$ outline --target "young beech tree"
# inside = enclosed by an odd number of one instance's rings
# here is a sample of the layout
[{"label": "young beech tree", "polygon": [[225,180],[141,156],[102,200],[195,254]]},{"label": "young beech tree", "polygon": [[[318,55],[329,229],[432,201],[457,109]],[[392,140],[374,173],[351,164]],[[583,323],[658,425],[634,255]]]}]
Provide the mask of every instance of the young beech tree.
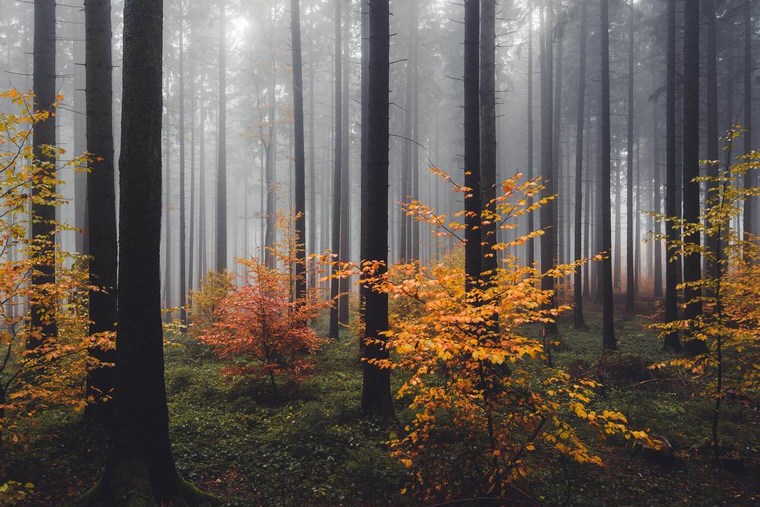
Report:
[{"label": "young beech tree", "polygon": [[[0,236],[0,322],[0,444],[4,435],[13,434],[18,423],[51,406],[72,406],[80,410],[94,398],[85,396],[81,385],[88,363],[88,349],[112,349],[112,336],[99,334],[94,338],[88,338],[86,302],[88,289],[87,276],[82,259],[55,248],[53,235],[71,229],[55,221],[48,224],[54,234],[30,238],[27,232],[36,216],[29,216],[28,208],[41,202],[56,208],[64,203],[56,188],[60,182],[55,179],[48,166],[61,160],[63,149],[43,144],[36,148],[45,154],[45,163],[34,157],[31,139],[34,125],[51,119],[50,111],[32,110],[33,97],[13,91],[0,94],[0,100],[8,100],[18,113],[0,113]],[[42,267],[57,272],[56,283],[29,284],[31,274]],[[87,163],[81,156],[60,164],[64,170],[83,166]],[[52,324],[62,332],[54,336],[43,334]],[[35,350],[27,350],[26,346],[31,340],[39,343]],[[94,357],[89,367],[104,366]],[[33,302],[36,314],[29,309],[27,302]]]},{"label": "young beech tree", "polygon": [[293,286],[294,266],[288,265],[282,270],[270,269],[256,259],[240,261],[246,272],[244,285],[222,299],[215,312],[216,321],[205,328],[199,336],[199,340],[210,347],[221,358],[231,362],[224,370],[228,375],[269,383],[273,395],[278,396],[278,380],[298,381],[311,371],[315,353],[324,342],[308,325],[326,306],[313,290],[300,298],[294,297]]},{"label": "young beech tree", "polygon": [[[751,238],[742,239],[742,231],[734,225],[747,199],[760,195],[760,188],[744,186],[746,174],[760,170],[760,151],[751,152],[735,160],[730,159],[734,141],[740,134],[740,130],[736,129],[728,133],[728,164],[719,170],[718,176],[695,177],[694,184],[705,183],[709,190],[704,211],[694,221],[658,215],[659,219],[674,222],[674,226],[683,228],[686,239],[668,244],[670,254],[675,257],[701,256],[709,263],[717,267],[714,275],[710,272],[697,281],[685,281],[679,287],[703,305],[702,313],[690,318],[685,311],[683,319],[654,325],[665,338],[682,330],[693,340],[699,340],[702,353],[661,363],[654,367],[674,366],[682,368],[694,375],[703,396],[713,400],[712,439],[715,461],[719,460],[721,452],[719,429],[722,403],[730,392],[735,395],[755,393],[760,385],[760,337],[757,332],[760,322],[757,300],[760,295],[760,270],[757,263],[760,253],[758,246]],[[703,245],[689,240],[687,236],[701,234],[711,240]],[[687,298],[681,306],[686,307],[694,301]],[[718,167],[719,161],[708,161],[711,166]]]},{"label": "young beech tree", "polygon": [[[542,276],[571,277],[579,263],[559,265],[543,274],[534,267],[522,265],[516,254],[523,244],[543,235],[542,230],[494,245],[494,249],[505,254],[505,262],[496,270],[494,283],[465,288],[466,270],[462,261],[467,224],[451,218],[420,202],[411,202],[405,210],[417,220],[429,224],[437,234],[455,239],[460,247],[452,252],[455,260],[427,266],[411,264],[393,266],[390,275],[379,274],[372,281],[373,290],[389,295],[400,312],[392,312],[388,344],[394,359],[372,361],[383,368],[402,370],[404,381],[398,395],[409,400],[413,417],[402,436],[391,440],[392,453],[411,469],[416,481],[409,492],[425,503],[447,502],[455,499],[491,497],[503,503],[523,500],[514,483],[528,477],[535,464],[550,457],[567,456],[580,463],[602,464],[601,460],[581,438],[574,426],[579,423],[603,434],[621,433],[627,438],[647,439],[646,433],[627,430],[625,416],[616,412],[589,408],[597,383],[587,379],[571,379],[565,371],[546,366],[544,341],[530,336],[528,324],[550,324],[565,307],[546,307],[554,294],[539,287]],[[489,205],[493,211],[491,216],[500,229],[516,230],[520,218],[546,204],[552,197],[538,198],[544,186],[537,180],[521,181],[520,174],[502,183],[500,192]],[[499,315],[498,332],[493,332],[494,316]],[[454,185],[456,192],[469,192],[467,188]],[[448,183],[452,179],[436,170]]]}]

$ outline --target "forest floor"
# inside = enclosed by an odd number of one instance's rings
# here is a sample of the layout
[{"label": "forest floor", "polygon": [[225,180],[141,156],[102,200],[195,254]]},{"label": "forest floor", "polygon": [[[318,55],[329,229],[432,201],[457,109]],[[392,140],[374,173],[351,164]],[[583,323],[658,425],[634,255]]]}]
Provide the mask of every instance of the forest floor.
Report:
[{"label": "forest floor", "polygon": [[[180,473],[196,485],[219,496],[230,506],[281,505],[414,505],[413,501],[399,494],[408,478],[406,469],[390,457],[384,444],[389,431],[359,417],[361,382],[355,337],[331,344],[320,354],[315,376],[276,399],[258,387],[234,384],[221,372],[225,365],[210,354],[206,348],[184,337],[166,347],[166,377],[174,453]],[[741,458],[733,469],[711,465],[709,447],[711,403],[697,398],[683,379],[656,376],[646,367],[666,358],[655,332],[646,329],[645,316],[621,316],[616,325],[621,351],[605,365],[603,406],[626,413],[633,428],[649,428],[652,434],[666,437],[673,446],[673,457],[649,459],[626,444],[600,449],[607,466],[547,466],[530,492],[545,505],[760,505],[760,408],[756,400],[726,400],[721,427],[725,447]],[[6,459],[5,475],[14,480],[35,483],[27,505],[64,505],[96,482],[103,459],[103,435],[82,424],[80,414],[49,412],[32,428],[29,442]],[[601,338],[600,315],[593,307],[588,313],[589,330],[575,331],[570,320],[561,322],[562,344],[552,358],[574,374],[598,375]],[[409,415],[399,406],[400,420]]]}]

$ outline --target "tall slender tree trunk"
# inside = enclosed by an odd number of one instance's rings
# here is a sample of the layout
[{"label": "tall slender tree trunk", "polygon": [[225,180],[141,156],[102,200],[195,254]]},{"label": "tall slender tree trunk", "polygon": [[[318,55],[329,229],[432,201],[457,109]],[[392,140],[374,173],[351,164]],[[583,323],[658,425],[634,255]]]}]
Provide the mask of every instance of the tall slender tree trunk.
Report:
[{"label": "tall slender tree trunk", "polygon": [[[542,0],[541,29],[542,42],[540,46],[541,78],[541,171],[545,188],[541,193],[541,198],[548,198],[556,194],[556,185],[554,168],[553,115],[554,108],[553,91],[553,34],[554,30],[553,13],[553,0]],[[554,268],[556,263],[557,229],[555,209],[555,201],[551,200],[540,209],[541,228],[545,231],[541,238],[541,271],[544,275]],[[554,294],[556,287],[556,280],[550,276],[541,276],[541,290],[553,292],[549,302],[544,305],[545,310],[553,308],[557,302]],[[544,324],[544,332],[549,335],[558,334],[557,322],[552,321]]]},{"label": "tall slender tree trunk", "polygon": [[105,472],[98,486],[82,499],[84,505],[152,505],[173,503],[195,505],[201,503],[203,496],[178,476],[171,449],[168,413],[164,379],[163,334],[161,318],[160,255],[161,217],[162,42],[163,6],[160,0],[126,0],[124,15],[123,85],[120,175],[119,274],[118,287],[118,325],[116,343],[116,388],[114,430]]},{"label": "tall slender tree trunk", "polygon": [[[480,160],[482,205],[487,214],[496,212],[495,207],[497,177],[496,89],[496,0],[482,0],[480,58],[480,131],[481,135]],[[487,216],[480,229],[481,235],[481,274],[484,284],[483,288],[488,289],[496,284],[496,271],[498,267],[498,252],[494,248],[497,241],[497,224],[495,219]],[[498,314],[494,314],[495,322],[498,326]]]},{"label": "tall slender tree trunk", "polygon": [[[56,146],[56,120],[53,109],[56,98],[56,13],[54,0],[35,0],[34,8],[33,90],[35,95],[34,112],[49,111],[52,115],[44,121],[36,122],[33,127],[33,150],[36,163],[42,170],[46,177],[54,178],[56,173],[56,157],[46,154],[43,148]],[[43,247],[36,253],[39,260],[32,276],[32,284],[39,286],[49,286],[55,283],[55,261],[56,209],[55,204],[39,197],[43,195],[43,189],[35,187],[34,192],[36,199],[31,208],[32,217],[31,236],[34,241],[43,241]],[[56,337],[57,329],[53,309],[42,305],[33,303],[31,307],[31,327],[36,331],[27,341],[28,350],[37,349],[47,337]]]},{"label": "tall slender tree trunk", "polygon": [[603,328],[603,349],[608,350],[618,349],[614,326],[614,309],[612,279],[611,211],[610,194],[611,161],[610,100],[609,13],[608,0],[601,0],[600,18],[601,22],[601,138],[601,204],[602,226],[601,230],[602,250],[605,256],[601,267],[602,273]]},{"label": "tall slender tree trunk", "polygon": [[182,0],[179,1],[179,28],[178,32],[179,46],[179,151],[179,277],[180,287],[179,291],[180,319],[183,325],[188,326],[186,307],[187,301],[187,264],[186,241],[186,199],[185,192],[186,166],[185,139],[185,87],[184,64],[185,59],[184,36],[184,9]]},{"label": "tall slender tree trunk", "polygon": [[226,120],[227,114],[226,105],[226,21],[225,0],[222,0],[220,6],[219,31],[219,75],[218,79],[219,87],[218,145],[217,162],[216,205],[216,271],[221,272],[227,269],[227,208],[226,197],[227,193],[226,174]]},{"label": "tall slender tree trunk", "polygon": [[[676,205],[677,183],[676,150],[676,0],[668,0],[667,11],[667,49],[666,104],[666,182],[665,213],[668,218],[676,218],[680,215]],[[669,323],[678,320],[678,310],[677,273],[680,263],[671,261],[672,247],[678,239],[678,229],[672,219],[665,222],[667,242],[666,247],[666,267],[665,322]],[[664,348],[677,352],[681,350],[681,345],[678,333],[674,331],[665,335]]]},{"label": "tall slender tree trunk", "polygon": [[[89,270],[89,285],[103,290],[89,290],[89,331],[91,335],[116,332],[117,292],[117,238],[113,131],[111,6],[109,0],[87,0],[85,4],[86,58],[86,117],[87,151],[97,156],[91,161],[87,178],[87,224],[90,261]],[[87,374],[87,394],[97,401],[87,406],[85,416],[110,425],[113,405],[109,400],[114,386],[114,369],[109,365],[92,368]],[[89,353],[100,363],[114,363],[115,352],[94,348]]]},{"label": "tall slender tree trunk", "polygon": [[296,221],[295,225],[296,263],[295,271],[296,281],[296,299],[300,301],[306,294],[306,252],[305,248],[306,234],[305,171],[305,150],[303,86],[301,40],[300,15],[300,0],[291,0],[291,33],[293,76],[294,119],[295,205]]},{"label": "tall slender tree trunk", "polygon": [[633,187],[634,163],[634,58],[635,10],[632,1],[628,6],[629,11],[628,30],[628,97],[627,134],[627,160],[626,164],[627,186],[626,248],[626,310],[633,311],[635,307],[635,274],[634,225]]},{"label": "tall slender tree trunk", "polygon": [[[587,40],[586,36],[587,26],[587,4],[584,0],[581,9],[581,22],[579,36],[579,58],[576,133],[575,164],[576,168],[575,176],[574,245],[574,254],[575,260],[580,260],[583,256],[582,246],[583,238],[583,225],[582,220],[583,204],[583,179],[584,169],[583,165],[585,120],[586,57]],[[582,268],[578,267],[575,271],[574,280],[574,324],[577,329],[585,328],[583,309],[582,276]]]},{"label": "tall slender tree trunk", "polygon": [[[351,231],[350,222],[350,135],[349,116],[350,92],[349,88],[350,78],[349,55],[350,51],[349,47],[351,19],[351,0],[345,0],[345,18],[343,24],[343,54],[342,97],[343,102],[342,111],[342,121],[341,174],[341,200],[340,249],[342,260],[350,260],[350,235]],[[349,324],[349,302],[350,278],[341,278],[339,286],[340,297],[339,310],[339,324],[344,327]]]},{"label": "tall slender tree trunk", "polygon": [[[717,42],[716,25],[716,9],[715,0],[703,0],[702,4],[705,21],[707,44],[707,58],[706,65],[707,69],[706,104],[706,135],[707,159],[711,161],[720,161],[718,114]],[[715,279],[719,274],[719,259],[722,253],[718,251],[719,240],[711,235],[705,235],[705,245],[712,254],[716,256],[713,260],[706,259],[705,265],[706,273],[710,278]],[[716,197],[716,193],[718,186],[715,181],[719,175],[719,166],[715,164],[709,164],[707,169],[708,175],[713,181],[707,184],[705,207],[709,207]]]},{"label": "tall slender tree trunk", "polygon": [[[652,138],[653,146],[652,151],[653,157],[654,201],[653,212],[662,214],[661,177],[660,150],[660,119],[658,106],[658,102],[655,98],[652,102],[653,109],[652,114],[653,123],[652,128]],[[654,251],[653,268],[654,275],[653,294],[655,299],[662,299],[663,295],[662,276],[662,242],[659,240],[653,242]],[[654,231],[655,235],[659,235],[661,231],[661,221],[655,219],[653,222]],[[652,71],[653,83],[656,83],[656,68],[653,64]]]},{"label": "tall slender tree trunk", "polygon": [[[195,204],[196,186],[195,182],[196,164],[196,124],[197,98],[195,84],[194,61],[192,48],[191,46],[190,59],[190,153],[190,180],[189,213],[188,267],[188,290],[195,290],[196,241],[195,226],[196,228],[195,215]],[[189,28],[192,34],[192,23]]]},{"label": "tall slender tree trunk", "polygon": [[[335,97],[334,126],[333,194],[332,225],[332,253],[337,261],[342,260],[340,248],[341,238],[342,181],[342,132],[343,116],[342,112],[343,102],[341,94],[342,90],[342,17],[343,4],[342,0],[335,0],[335,48],[334,57],[335,61],[334,90]],[[340,281],[336,276],[339,270],[337,266],[332,269],[333,278],[331,282],[331,294],[332,304],[330,315],[329,335],[333,339],[339,339],[340,321],[339,317]]]},{"label": "tall slender tree trunk", "polygon": [[207,211],[206,200],[206,142],[206,124],[207,120],[206,113],[205,101],[201,99],[200,112],[200,128],[199,151],[199,213],[198,236],[198,247],[199,253],[198,266],[199,270],[198,275],[199,280],[206,274],[208,269],[207,254],[207,222],[206,215]]},{"label": "tall slender tree trunk", "polygon": [[[533,17],[534,9],[533,0],[528,0],[528,21],[529,25],[528,44],[528,74],[527,119],[527,128],[528,132],[527,147],[527,166],[528,178],[532,180],[535,176],[534,171],[534,134],[533,73],[534,60],[533,51],[533,41],[534,37],[533,28]],[[532,267],[535,262],[535,241],[531,240],[526,243],[526,261],[527,265]],[[527,227],[527,234],[534,232],[534,214],[530,213],[526,215]],[[528,201],[529,206],[534,205],[532,196]]]},{"label": "tall slender tree trunk", "polygon": [[464,0],[465,16],[464,67],[464,135],[465,146],[464,161],[464,185],[469,189],[464,200],[465,220],[465,262],[466,288],[468,292],[476,287],[481,273],[481,237],[480,228],[482,207],[481,198],[480,165],[480,124],[479,87],[480,15],[479,0]]},{"label": "tall slender tree trunk", "polygon": [[[684,86],[683,127],[683,212],[685,222],[694,224],[699,221],[700,207],[700,184],[694,180],[700,176],[699,151],[699,54],[700,9],[698,2],[686,2],[684,14]],[[683,262],[685,288],[684,293],[685,302],[684,317],[688,320],[698,319],[702,315],[701,288],[695,286],[701,279],[701,255],[697,253],[685,254]],[[685,343],[686,352],[692,355],[707,353],[706,342],[695,338],[690,334],[689,338]],[[698,247],[701,243],[700,232],[689,233],[684,230],[684,242]]]},{"label": "tall slender tree trunk", "polygon": [[[385,275],[388,261],[388,192],[389,144],[389,95],[390,81],[389,77],[390,57],[390,13],[388,0],[369,0],[369,29],[368,100],[368,134],[366,196],[365,228],[370,228],[361,258],[381,264],[378,275]],[[363,377],[362,410],[366,415],[393,418],[393,406],[390,389],[390,370],[380,368],[366,360],[389,358],[389,354],[383,343],[383,332],[388,329],[388,295],[377,291],[365,290],[365,345],[363,351]]]},{"label": "tall slender tree trunk", "polygon": [[[753,59],[752,42],[752,35],[754,31],[752,23],[752,0],[744,0],[744,63],[743,67],[744,75],[744,118],[743,127],[745,131],[744,136],[744,152],[749,153],[753,148],[753,129],[752,125],[753,105],[753,86],[752,77],[755,63]],[[749,197],[744,202],[744,211],[743,215],[744,223],[743,231],[745,240],[755,232],[754,218],[755,210],[755,199]],[[744,176],[744,188],[753,188],[753,171],[747,171]]]},{"label": "tall slender tree trunk", "polygon": [[[368,178],[369,118],[369,48],[370,44],[369,9],[368,1],[360,2],[361,10],[361,67],[360,71],[361,91],[361,113],[360,126],[361,130],[360,149],[360,263],[365,261],[366,257],[371,226],[368,221]],[[369,289],[365,284],[360,284],[360,313],[363,320],[365,316],[365,306]],[[360,339],[358,344],[361,351],[364,347],[364,342]]]}]

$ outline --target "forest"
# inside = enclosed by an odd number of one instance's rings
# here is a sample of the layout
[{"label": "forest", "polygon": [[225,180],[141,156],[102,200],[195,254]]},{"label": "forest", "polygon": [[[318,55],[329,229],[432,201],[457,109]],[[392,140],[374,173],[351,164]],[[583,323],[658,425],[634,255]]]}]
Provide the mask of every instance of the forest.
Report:
[{"label": "forest", "polygon": [[760,0],[0,0],[0,506],[188,506],[751,506],[760,504],[760,305],[760,68]]}]

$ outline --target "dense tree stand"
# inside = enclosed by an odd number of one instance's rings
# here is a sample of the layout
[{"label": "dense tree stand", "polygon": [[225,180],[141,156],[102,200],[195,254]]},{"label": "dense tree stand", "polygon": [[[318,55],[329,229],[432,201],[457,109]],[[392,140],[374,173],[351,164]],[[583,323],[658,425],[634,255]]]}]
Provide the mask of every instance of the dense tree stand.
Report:
[{"label": "dense tree stand", "polygon": [[115,384],[115,412],[113,434],[105,473],[98,485],[80,500],[82,505],[130,506],[175,505],[205,505],[213,503],[213,498],[201,493],[178,477],[172,454],[164,377],[163,333],[161,317],[160,256],[161,230],[161,200],[162,58],[162,2],[153,0],[127,0],[125,6],[122,135],[120,163],[120,224],[118,295]]}]

